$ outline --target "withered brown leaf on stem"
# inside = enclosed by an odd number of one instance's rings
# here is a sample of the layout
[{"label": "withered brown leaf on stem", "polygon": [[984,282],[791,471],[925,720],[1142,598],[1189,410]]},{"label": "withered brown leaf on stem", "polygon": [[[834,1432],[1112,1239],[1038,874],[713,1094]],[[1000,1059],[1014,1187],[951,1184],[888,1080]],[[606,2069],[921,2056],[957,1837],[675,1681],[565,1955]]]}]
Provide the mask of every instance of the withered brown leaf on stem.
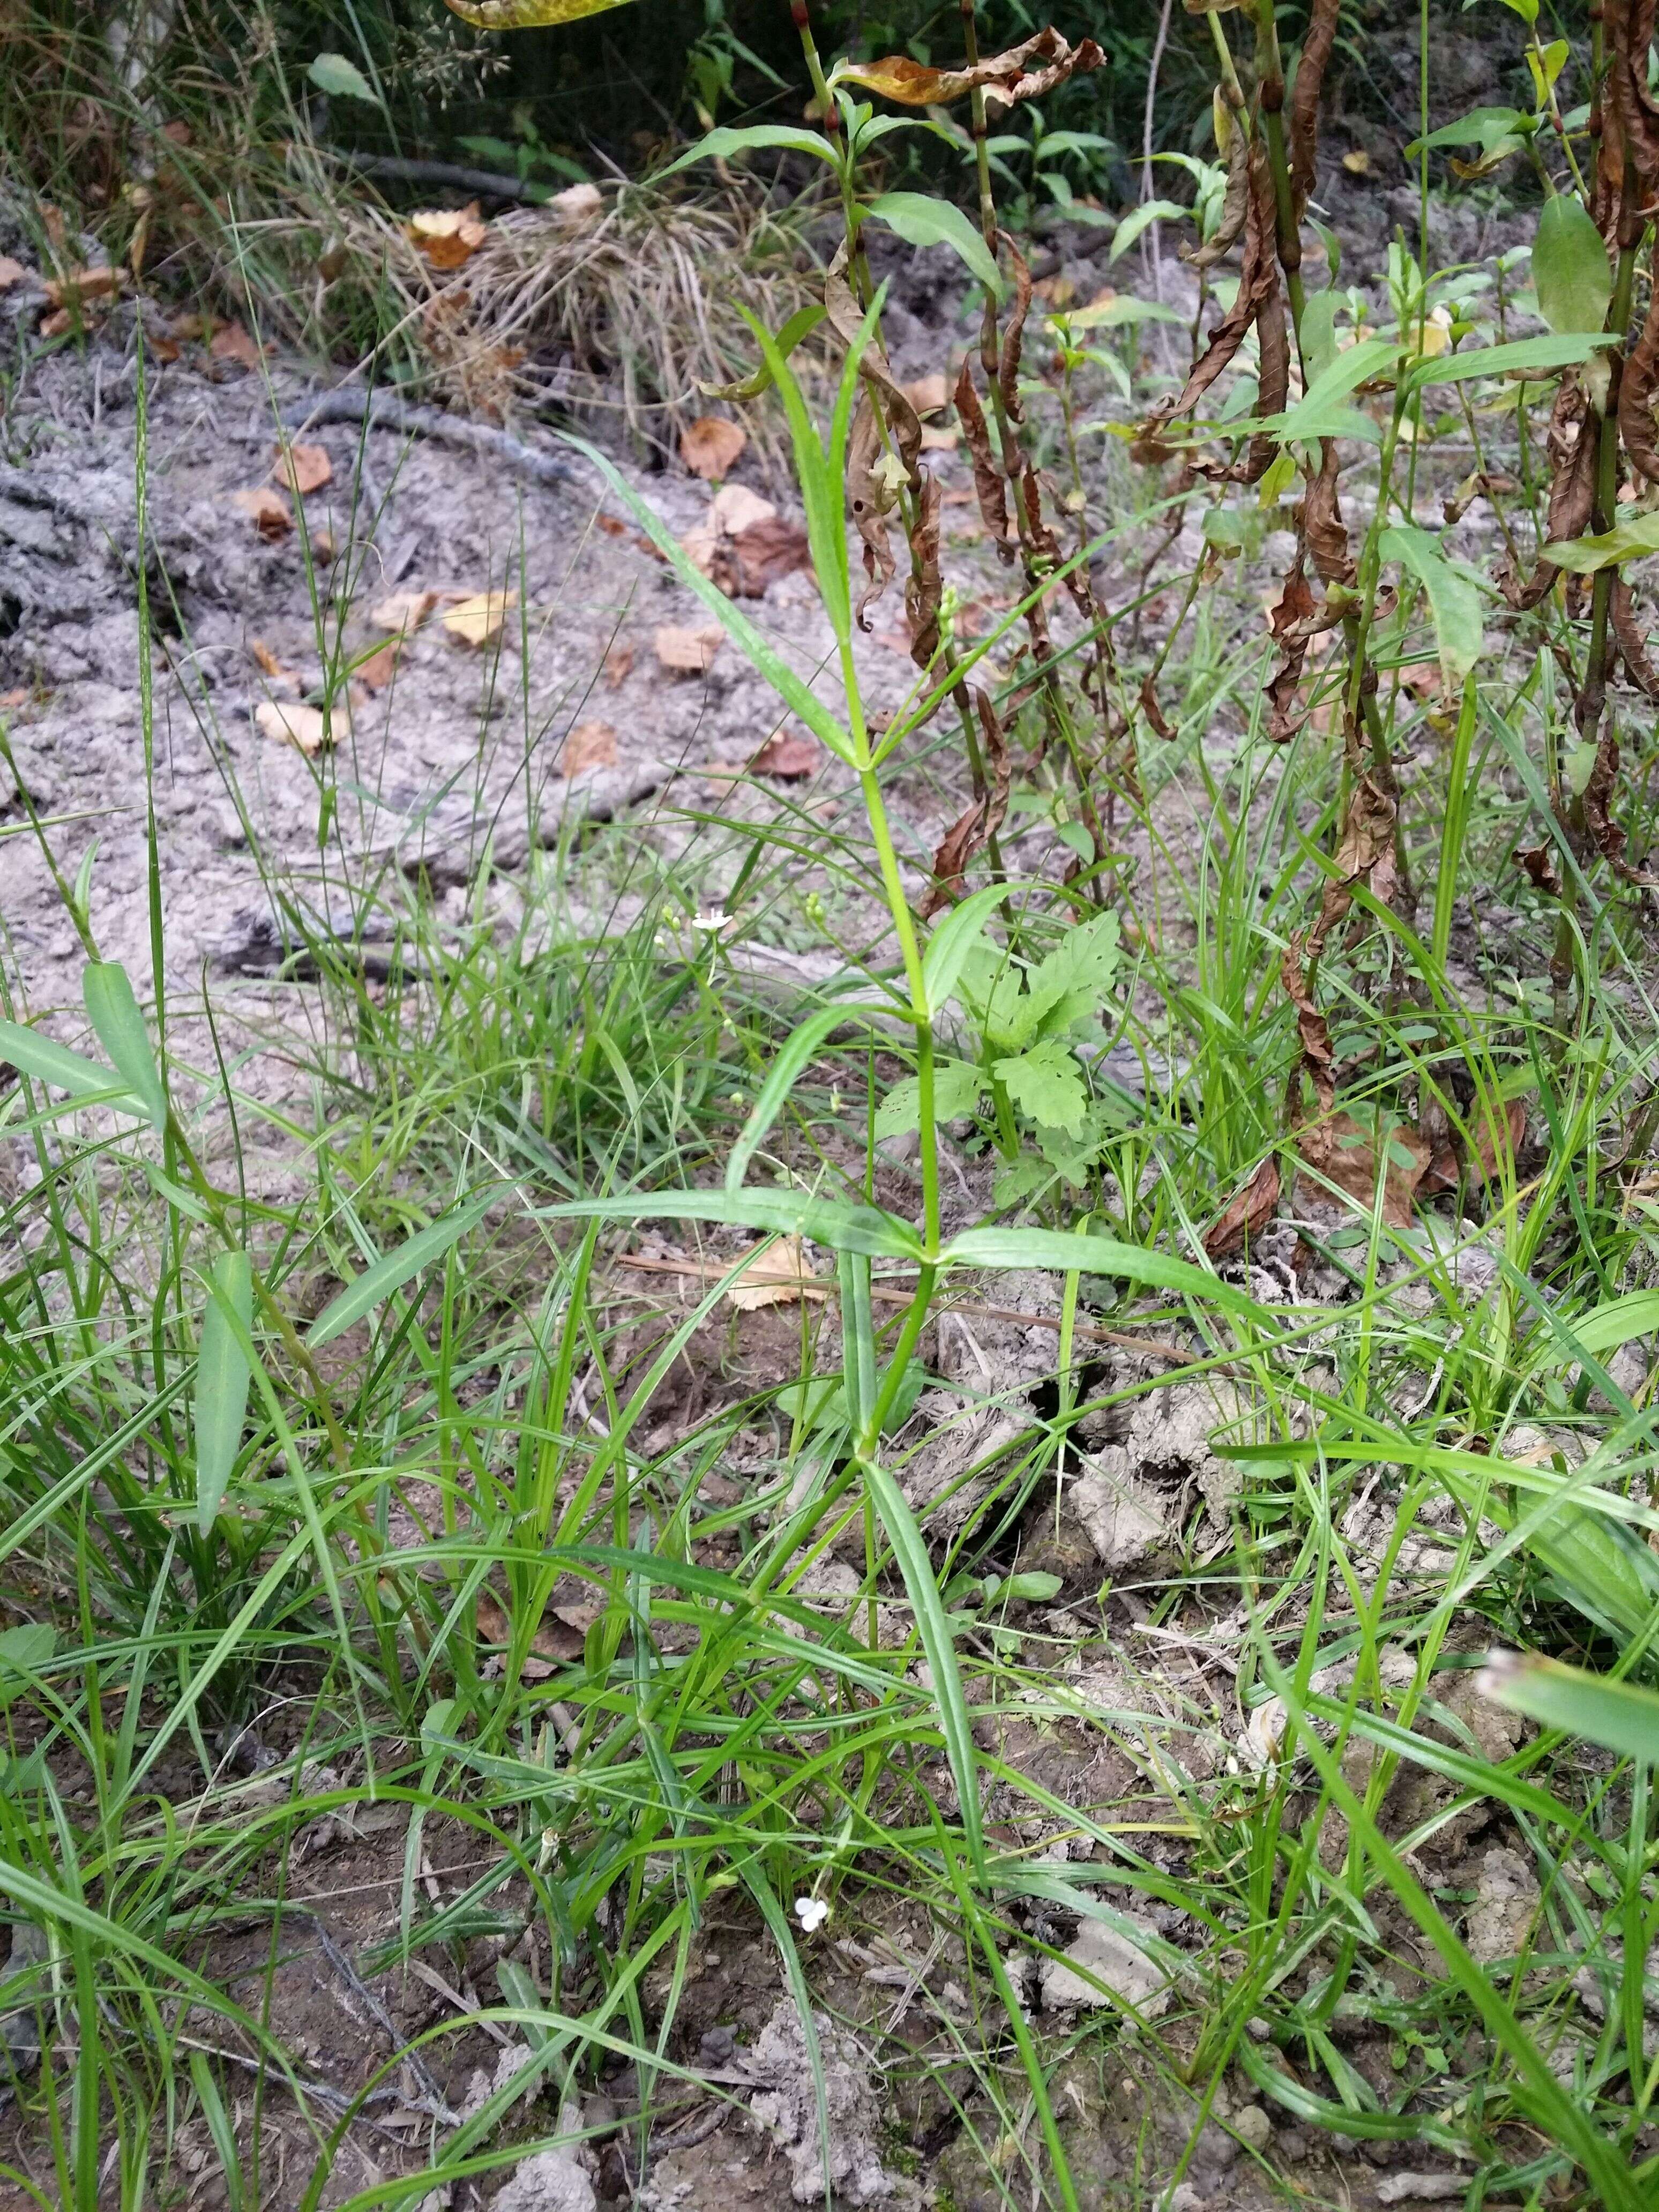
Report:
[{"label": "withered brown leaf on stem", "polygon": [[911,638],[910,655],[918,667],[927,670],[940,645],[939,616],[943,591],[940,551],[940,489],[937,481],[924,469],[916,501],[910,542],[914,567],[906,585],[906,609]]},{"label": "withered brown leaf on stem", "polygon": [[1291,1079],[1290,1121],[1293,1127],[1302,1120],[1300,1084],[1304,1073],[1312,1085],[1319,1115],[1328,1117],[1334,1109],[1334,1054],[1328,1023],[1312,997],[1303,964],[1306,941],[1299,933],[1290,939],[1281,961],[1281,983],[1297,1012],[1301,1057]]},{"label": "withered brown leaf on stem", "polygon": [[1161,401],[1148,417],[1148,429],[1190,415],[1201,398],[1231,363],[1266,302],[1279,294],[1279,273],[1274,246],[1274,208],[1272,175],[1265,149],[1258,140],[1250,149],[1248,167],[1249,190],[1240,281],[1234,304],[1209,333],[1207,346],[1178,393]]},{"label": "withered brown leaf on stem", "polygon": [[989,786],[986,795],[969,807],[946,832],[933,854],[934,884],[920,911],[924,921],[964,895],[966,871],[999,830],[1006,814],[1012,780],[1012,763],[1004,732],[988,696],[977,689],[973,695],[981,725]]},{"label": "withered brown leaf on stem", "polygon": [[1368,1211],[1376,1200],[1379,1164],[1382,1171],[1382,1218],[1386,1224],[1402,1230],[1413,1226],[1414,1197],[1435,1157],[1432,1144],[1419,1129],[1399,1124],[1381,1137],[1381,1160],[1378,1139],[1346,1112],[1336,1112],[1303,1126],[1297,1133],[1297,1149],[1305,1165],[1314,1171],[1319,1182],[1299,1183],[1299,1193],[1318,1194],[1320,1182],[1329,1183]]},{"label": "withered brown leaf on stem", "polygon": [[[1655,284],[1640,336],[1621,370],[1617,416],[1620,436],[1633,465],[1649,481],[1659,483],[1659,434],[1655,428],[1654,401],[1659,388],[1659,283]],[[1659,276],[1659,248],[1656,245],[1651,273]]]},{"label": "withered brown leaf on stem", "polygon": [[1007,106],[1024,100],[1042,98],[1073,75],[1091,72],[1105,62],[1105,53],[1093,40],[1085,39],[1073,50],[1058,30],[1049,26],[1015,47],[957,70],[933,69],[905,55],[890,56],[863,64],[842,64],[834,73],[835,83],[852,82],[896,104],[914,106],[948,104],[979,88],[986,91],[988,100]]},{"label": "withered brown leaf on stem", "polygon": [[1319,106],[1323,76],[1333,50],[1338,26],[1340,0],[1313,0],[1308,29],[1287,105],[1286,116],[1295,212],[1298,222],[1315,187]]},{"label": "withered brown leaf on stem", "polygon": [[1139,703],[1148,723],[1156,735],[1167,741],[1174,739],[1177,733],[1176,728],[1170,724],[1157,697],[1152,675],[1149,672],[1143,679],[1139,693]]},{"label": "withered brown leaf on stem", "polygon": [[1015,295],[1003,336],[998,370],[998,383],[1005,411],[1011,421],[1018,422],[1024,419],[1018,387],[1023,349],[1023,336],[1032,296],[1032,281],[1029,267],[1012,236],[1005,232],[999,234],[1012,264]]},{"label": "withered brown leaf on stem", "polygon": [[1647,642],[1637,617],[1630,586],[1623,577],[1616,574],[1612,586],[1610,612],[1620,653],[1631,682],[1650,699],[1659,699],[1659,671],[1648,657]]},{"label": "withered brown leaf on stem", "polygon": [[847,448],[847,490],[849,509],[863,544],[863,557],[868,584],[857,605],[855,617],[861,629],[869,629],[868,609],[880,596],[896,572],[886,519],[895,504],[892,494],[883,486],[875,472],[881,455],[881,437],[874,407],[867,392],[861,392],[855,410]]},{"label": "withered brown leaf on stem", "polygon": [[[866,570],[871,581],[856,610],[860,627],[868,629],[867,611],[896,572],[884,518],[895,503],[896,489],[884,486],[876,474],[883,442],[877,408],[881,407],[905,480],[915,481],[921,448],[921,424],[913,400],[896,378],[878,343],[872,337],[860,356],[860,374],[864,385],[848,443],[848,487],[852,512],[864,544]],[[848,246],[844,240],[826,272],[824,298],[827,320],[849,351],[857,343],[864,319],[848,281]]]},{"label": "withered brown leaf on stem", "polygon": [[1304,556],[1299,549],[1284,580],[1281,595],[1268,617],[1272,634],[1281,651],[1282,659],[1265,690],[1268,703],[1267,736],[1273,743],[1283,744],[1293,738],[1306,720],[1306,714],[1296,713],[1297,698],[1312,633],[1305,626],[1316,615],[1316,603],[1306,577]]},{"label": "withered brown leaf on stem", "polygon": [[1560,896],[1564,890],[1564,882],[1556,853],[1551,845],[1541,843],[1536,847],[1516,849],[1513,858],[1528,875],[1536,888],[1553,896]]},{"label": "withered brown leaf on stem", "polygon": [[[1594,510],[1596,441],[1591,430],[1589,402],[1576,372],[1570,372],[1561,379],[1546,438],[1552,471],[1546,528],[1546,542],[1565,541],[1583,535],[1589,527]],[[1523,582],[1505,568],[1499,569],[1496,579],[1509,605],[1522,612],[1538,605],[1552,589],[1560,572],[1554,564],[1540,557],[1531,577]]]},{"label": "withered brown leaf on stem", "polygon": [[1213,1261],[1231,1256],[1249,1239],[1255,1239],[1273,1218],[1280,1196],[1281,1176],[1277,1158],[1271,1154],[1261,1162],[1206,1233],[1202,1242],[1204,1252]]},{"label": "withered brown leaf on stem", "polygon": [[1301,528],[1309,554],[1322,582],[1346,586],[1352,584],[1356,574],[1348,535],[1340,511],[1339,487],[1340,461],[1334,439],[1322,441],[1321,468],[1310,481],[1300,508]]},{"label": "withered brown leaf on stem", "polygon": [[1195,270],[1206,270],[1223,259],[1237,242],[1245,227],[1250,201],[1249,141],[1236,119],[1225,153],[1228,177],[1219,223],[1210,240],[1194,248],[1181,247],[1181,257]]},{"label": "withered brown leaf on stem", "polygon": [[977,501],[981,518],[1005,560],[1012,558],[1012,539],[1005,482],[992,453],[988,426],[973,381],[970,357],[964,356],[953,397],[969,449]]}]

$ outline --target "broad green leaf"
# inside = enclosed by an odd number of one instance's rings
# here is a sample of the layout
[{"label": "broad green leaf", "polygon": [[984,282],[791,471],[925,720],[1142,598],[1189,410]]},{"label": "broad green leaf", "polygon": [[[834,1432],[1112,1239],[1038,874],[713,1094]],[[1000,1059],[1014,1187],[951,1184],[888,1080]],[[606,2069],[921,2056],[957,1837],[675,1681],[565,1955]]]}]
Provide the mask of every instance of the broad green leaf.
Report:
[{"label": "broad green leaf", "polygon": [[0,1680],[8,1675],[36,1674],[52,1660],[57,1644],[57,1631],[49,1624],[22,1623],[0,1632]]},{"label": "broad green leaf", "polygon": [[1484,647],[1483,607],[1480,592],[1462,565],[1448,561],[1433,534],[1413,526],[1394,526],[1383,530],[1378,544],[1384,561],[1399,561],[1424,586],[1436,633],[1443,680],[1447,692],[1456,690],[1478,662]]},{"label": "broad green leaf", "polygon": [[1117,225],[1108,255],[1109,264],[1114,263],[1130,248],[1153,222],[1165,220],[1185,222],[1191,218],[1194,210],[1166,199],[1152,199],[1134,208]]},{"label": "broad green leaf", "polygon": [[1051,311],[1048,320],[1064,324],[1069,331],[1093,331],[1135,326],[1154,321],[1182,324],[1187,320],[1175,309],[1161,302],[1144,301],[1126,295],[1069,310]]},{"label": "broad green leaf", "polygon": [[1032,1120],[1050,1127],[1074,1131],[1081,1127],[1088,1105],[1088,1093],[1074,1057],[1057,1038],[1040,1041],[1024,1053],[999,1059],[992,1070],[1015,1106]]},{"label": "broad green leaf", "polygon": [[[781,125],[763,125],[740,128],[720,126],[708,132],[684,153],[654,175],[662,179],[692,163],[710,159],[725,159],[751,151],[775,149],[799,152],[831,163],[835,157],[831,142],[823,134],[803,127]],[[623,0],[602,0],[605,5],[623,4]]]},{"label": "broad green leaf", "polygon": [[1413,391],[1439,383],[1468,380],[1473,378],[1552,370],[1576,365],[1588,359],[1595,350],[1613,344],[1613,337],[1601,331],[1547,334],[1500,345],[1446,353],[1419,362],[1408,375],[1408,387]]},{"label": "broad green leaf", "polygon": [[218,1255],[212,1265],[210,1301],[204,1314],[198,1351],[195,1405],[198,1526],[203,1534],[208,1534],[219,1510],[242,1439],[252,1373],[246,1347],[252,1328],[252,1268],[246,1252],[234,1249]]},{"label": "broad green leaf", "polygon": [[1503,137],[1530,127],[1532,118],[1510,107],[1486,106],[1476,108],[1458,119],[1408,143],[1405,149],[1405,158],[1414,161],[1424,151],[1451,146],[1476,147],[1486,152]]},{"label": "broad green leaf", "polygon": [[1627,1681],[1601,1677],[1539,1655],[1498,1652],[1492,1655],[1478,1683],[1484,1693],[1545,1727],[1559,1729],[1650,1765],[1659,1764],[1659,1693]]},{"label": "broad green leaf", "polygon": [[797,1027],[780,1048],[744,1127],[729,1155],[724,1180],[727,1192],[740,1190],[750,1161],[807,1064],[835,1030],[883,1011],[857,1003],[826,1007]]},{"label": "broad green leaf", "polygon": [[27,1077],[70,1093],[73,1097],[119,1101],[130,1097],[130,1086],[112,1070],[75,1053],[36,1030],[7,1020],[0,1020],[0,1063],[9,1064]]},{"label": "broad green leaf", "polygon": [[1570,541],[1555,541],[1546,545],[1543,556],[1557,567],[1583,575],[1617,566],[1633,557],[1659,550],[1659,512],[1636,515],[1604,533],[1590,535]]},{"label": "broad green leaf", "polygon": [[1335,322],[1339,307],[1344,303],[1334,288],[1328,288],[1309,297],[1304,306],[1300,331],[1301,354],[1309,374],[1308,390],[1317,389],[1322,379],[1337,359]]},{"label": "broad green leaf", "polygon": [[[936,1121],[948,1121],[973,1112],[987,1085],[983,1071],[973,1064],[953,1059],[938,1060],[934,1072],[934,1111]],[[915,1077],[900,1080],[889,1090],[875,1114],[875,1133],[878,1139],[901,1135],[919,1127],[921,1109],[920,1082]]]},{"label": "broad green leaf", "polygon": [[[696,566],[669,528],[598,448],[574,434],[556,429],[552,434],[585,457],[653,544],[671,569],[704,605],[730,636],[748,663],[836,757],[848,763],[852,757],[849,739],[823,704],[762,633],[726,594]],[[782,389],[786,379],[778,375],[781,361],[769,362]],[[814,509],[808,504],[809,527]],[[816,565],[818,542],[813,538]],[[845,532],[842,531],[843,565]]]},{"label": "broad green leaf", "polygon": [[673,1219],[715,1221],[771,1232],[801,1235],[828,1249],[864,1252],[871,1256],[921,1260],[924,1249],[914,1230],[896,1218],[874,1207],[817,1198],[803,1191],[747,1189],[739,1192],[677,1190],[640,1196],[569,1201],[538,1210],[538,1218],[546,1219]]},{"label": "broad green leaf", "polygon": [[1606,246],[1598,227],[1576,195],[1559,192],[1544,203],[1534,244],[1531,266],[1540,314],[1554,333],[1586,332],[1602,328],[1612,296],[1612,276]]},{"label": "broad green leaf", "polygon": [[964,1231],[949,1241],[939,1255],[941,1267],[964,1266],[999,1270],[1026,1267],[1110,1276],[1221,1304],[1238,1312],[1267,1317],[1251,1297],[1204,1269],[1170,1254],[1129,1245],[1116,1240],[1041,1229],[992,1227]]},{"label": "broad green leaf", "polygon": [[[1402,349],[1396,340],[1375,337],[1365,339],[1339,351],[1311,383],[1301,400],[1283,414],[1265,418],[1260,426],[1281,441],[1332,434],[1317,429],[1316,424],[1362,384],[1392,375]],[[1359,434],[1345,430],[1339,434]]]},{"label": "broad green leaf", "polygon": [[1616,1298],[1571,1322],[1571,1334],[1576,1342],[1594,1356],[1601,1356],[1639,1336],[1659,1331],[1659,1291],[1641,1290]]},{"label": "broad green leaf", "polygon": [[1109,912],[1067,930],[1052,951],[1025,977],[1030,1009],[1028,1034],[1042,1029],[1052,1035],[1061,1034],[1080,1018],[1097,1014],[1120,963],[1120,926],[1116,915]]},{"label": "broad green leaf", "polygon": [[315,56],[306,72],[310,82],[331,97],[344,96],[377,106],[383,104],[374,88],[356,64],[338,52],[325,52]]},{"label": "broad green leaf", "polygon": [[434,1261],[445,1255],[501,1194],[495,1187],[476,1194],[455,1211],[374,1261],[330,1303],[309,1330],[307,1341],[313,1350],[336,1339]]},{"label": "broad green leaf", "polygon": [[954,992],[964,963],[988,920],[1007,899],[1006,886],[992,885],[977,890],[952,908],[929,939],[923,957],[923,974],[928,1008],[934,1016],[943,1010]]},{"label": "broad green leaf", "polygon": [[883,223],[914,246],[949,246],[985,289],[1000,301],[1005,283],[981,234],[968,216],[952,202],[915,192],[894,191],[882,194],[866,205],[866,217]]},{"label": "broad green leaf", "polygon": [[145,1024],[125,969],[118,963],[88,962],[83,970],[83,997],[88,1018],[101,1045],[146,1118],[158,1129],[166,1124],[167,1099]]}]

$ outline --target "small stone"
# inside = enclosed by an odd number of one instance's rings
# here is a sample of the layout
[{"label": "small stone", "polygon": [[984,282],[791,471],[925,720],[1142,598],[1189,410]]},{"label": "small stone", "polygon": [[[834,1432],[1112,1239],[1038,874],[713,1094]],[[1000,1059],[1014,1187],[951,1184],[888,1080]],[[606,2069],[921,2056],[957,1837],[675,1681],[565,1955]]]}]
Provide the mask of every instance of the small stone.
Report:
[{"label": "small stone", "polygon": [[[1173,1994],[1163,1969],[1128,1936],[1103,1921],[1087,1919],[1062,1959],[1044,1960],[1040,1989],[1045,2008],[1109,2006],[1109,1990],[1150,2020],[1168,2010]],[[1158,1930],[1138,1915],[1125,1913],[1120,1917],[1155,1942]]]},{"label": "small stone", "polygon": [[1243,2106],[1232,2116],[1230,2124],[1233,2132],[1249,2149],[1258,2154],[1265,2153],[1273,2137],[1273,2125],[1267,2112],[1260,2105],[1249,2104]]}]

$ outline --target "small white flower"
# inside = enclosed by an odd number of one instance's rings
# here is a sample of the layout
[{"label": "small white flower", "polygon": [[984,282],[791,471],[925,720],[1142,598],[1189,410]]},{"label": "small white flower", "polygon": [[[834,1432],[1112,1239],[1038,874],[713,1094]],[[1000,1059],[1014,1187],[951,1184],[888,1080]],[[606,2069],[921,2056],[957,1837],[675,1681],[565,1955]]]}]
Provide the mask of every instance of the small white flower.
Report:
[{"label": "small white flower", "polygon": [[814,1896],[797,1898],[794,1905],[794,1912],[805,1933],[811,1935],[826,1922],[830,1916],[830,1909],[829,1903]]},{"label": "small white flower", "polygon": [[732,927],[737,917],[720,909],[714,909],[693,915],[691,927],[715,936]]}]

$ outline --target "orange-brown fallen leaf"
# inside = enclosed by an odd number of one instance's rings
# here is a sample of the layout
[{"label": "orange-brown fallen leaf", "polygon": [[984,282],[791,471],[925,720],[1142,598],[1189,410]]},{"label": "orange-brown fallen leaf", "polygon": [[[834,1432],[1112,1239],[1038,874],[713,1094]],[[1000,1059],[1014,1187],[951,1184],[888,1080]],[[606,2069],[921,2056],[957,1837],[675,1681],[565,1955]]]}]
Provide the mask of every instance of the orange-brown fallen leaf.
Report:
[{"label": "orange-brown fallen leaf", "polygon": [[[1500,1146],[1493,1129],[1491,1117],[1477,1105],[1471,1112],[1470,1123],[1474,1140],[1474,1158],[1470,1165],[1483,1184],[1490,1183],[1498,1171]],[[1526,1134],[1527,1111],[1524,1101],[1517,1097],[1506,1103],[1501,1119],[1507,1142],[1503,1147],[1511,1158]]]},{"label": "orange-brown fallen leaf", "polygon": [[271,471],[273,477],[295,495],[307,496],[325,487],[332,479],[332,467],[329,454],[323,447],[309,444],[291,444],[279,447]]},{"label": "orange-brown fallen leaf", "polygon": [[73,328],[75,319],[68,309],[50,310],[41,319],[38,327],[38,336],[49,339],[65,335]]},{"label": "orange-brown fallen leaf", "polygon": [[462,599],[443,617],[443,627],[448,634],[472,647],[482,647],[500,635],[507,613],[519,602],[517,591],[483,592]]},{"label": "orange-brown fallen leaf", "polygon": [[936,372],[906,383],[902,387],[919,416],[943,411],[949,402],[949,388],[946,378],[943,372]]},{"label": "orange-brown fallen leaf", "polygon": [[725,418],[705,416],[690,423],[682,434],[679,447],[681,457],[689,471],[707,481],[726,477],[747,446],[747,434],[741,426]]},{"label": "orange-brown fallen leaf", "polygon": [[[805,526],[775,514],[751,522],[732,538],[733,597],[763,599],[771,585],[785,576],[811,566],[810,541]],[[726,577],[716,576],[726,588]]]},{"label": "orange-brown fallen leaf", "polygon": [[262,368],[265,349],[258,344],[239,320],[216,329],[209,343],[210,356],[216,361],[234,364],[256,371]]},{"label": "orange-brown fallen leaf", "polygon": [[1279,1203],[1281,1184],[1280,1170],[1276,1158],[1270,1155],[1261,1162],[1243,1186],[1237,1191],[1203,1238],[1203,1249],[1213,1261],[1228,1257],[1249,1239],[1254,1240],[1271,1219]]},{"label": "orange-brown fallen leaf", "polygon": [[632,645],[621,645],[612,648],[605,656],[602,671],[605,679],[612,690],[619,688],[631,672],[635,663],[635,652]]},{"label": "orange-brown fallen leaf", "polygon": [[[594,1606],[550,1607],[544,1614],[531,1642],[531,1654],[522,1665],[525,1678],[541,1680],[555,1672],[556,1664],[569,1664],[583,1656],[586,1627],[600,1616],[603,1608]],[[481,1643],[502,1649],[511,1644],[514,1630],[509,1616],[489,1590],[480,1591],[477,1600],[477,1623]]]},{"label": "orange-brown fallen leaf", "polygon": [[612,726],[597,719],[579,725],[570,732],[558,760],[558,772],[568,780],[588,769],[617,765],[617,732]]},{"label": "orange-brown fallen leaf", "polygon": [[111,300],[125,283],[125,271],[107,265],[74,270],[60,278],[45,280],[43,289],[54,308],[69,308]]},{"label": "orange-brown fallen leaf", "polygon": [[413,212],[404,224],[405,234],[433,269],[447,271],[459,268],[487,241],[488,228],[480,219],[478,203],[473,202],[459,210],[427,210]]},{"label": "orange-brown fallen leaf", "polygon": [[0,291],[9,290],[27,277],[30,272],[25,265],[9,256],[0,255]]},{"label": "orange-brown fallen leaf", "polygon": [[320,709],[305,704],[265,701],[256,706],[252,718],[261,734],[272,741],[291,744],[308,757],[314,757],[335,737],[339,736],[344,717],[337,710],[331,732]]},{"label": "orange-brown fallen leaf", "polygon": [[371,693],[383,689],[392,683],[396,672],[398,658],[404,641],[399,633],[356,663],[354,673]]},{"label": "orange-brown fallen leaf", "polygon": [[717,625],[696,629],[670,625],[658,628],[653,634],[653,647],[659,664],[665,670],[676,674],[702,674],[709,669],[723,641],[724,633]]},{"label": "orange-brown fallen leaf", "polygon": [[748,772],[788,781],[801,780],[815,775],[823,763],[823,749],[815,739],[803,734],[779,732],[768,739],[748,763]]},{"label": "orange-brown fallen leaf", "polygon": [[267,678],[273,683],[303,689],[303,680],[299,674],[284,665],[272,648],[261,639],[254,638],[250,641],[250,649],[256,662]]},{"label": "orange-brown fallen leaf", "polygon": [[234,493],[232,503],[250,518],[259,535],[268,542],[276,543],[284,538],[294,527],[294,516],[286,497],[273,486],[264,485]]}]

